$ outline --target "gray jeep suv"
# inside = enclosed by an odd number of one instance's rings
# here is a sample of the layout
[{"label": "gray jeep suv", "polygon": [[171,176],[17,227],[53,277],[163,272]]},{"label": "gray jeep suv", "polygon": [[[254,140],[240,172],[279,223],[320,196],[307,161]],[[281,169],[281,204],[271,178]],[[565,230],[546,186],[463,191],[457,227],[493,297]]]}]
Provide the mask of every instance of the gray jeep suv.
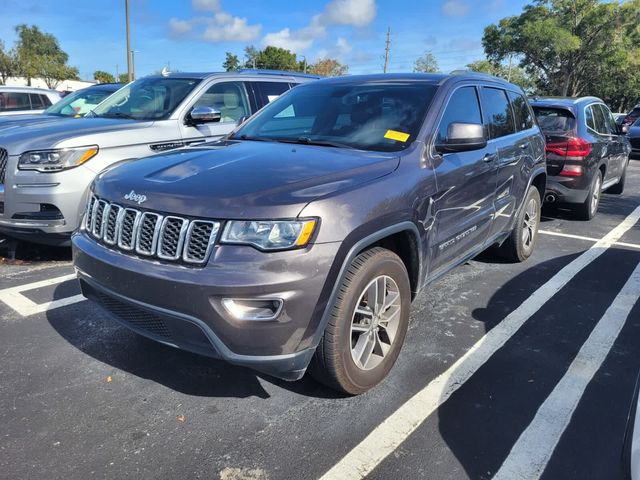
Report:
[{"label": "gray jeep suv", "polygon": [[133,330],[164,343],[250,367],[290,381],[301,378],[308,366],[318,380],[350,394],[362,393],[382,380],[395,362],[407,331],[410,303],[422,287],[493,244],[509,259],[523,262],[535,248],[545,182],[544,140],[521,89],[496,78],[472,74],[442,75],[410,74],[359,76],[322,80],[298,86],[276,100],[222,141],[189,148],[118,166],[99,175],[93,185],[83,226],[72,238],[74,261],[84,294]]}]

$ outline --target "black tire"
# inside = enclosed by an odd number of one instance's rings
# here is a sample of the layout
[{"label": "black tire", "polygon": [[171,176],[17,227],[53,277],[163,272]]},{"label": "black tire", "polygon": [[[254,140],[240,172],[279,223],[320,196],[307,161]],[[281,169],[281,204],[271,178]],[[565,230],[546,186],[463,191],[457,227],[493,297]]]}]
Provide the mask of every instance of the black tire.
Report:
[{"label": "black tire", "polygon": [[[525,198],[520,212],[516,221],[516,225],[507,239],[500,247],[498,251],[500,256],[505,259],[514,263],[526,261],[534,251],[537,241],[541,215],[541,200],[539,191],[535,186],[531,186]],[[533,218],[532,213],[535,215]]]},{"label": "black tire", "polygon": [[[337,299],[332,308],[330,319],[310,365],[309,372],[318,381],[334,389],[352,395],[361,394],[372,388],[384,379],[394,364],[402,347],[408,326],[411,297],[410,283],[405,265],[395,253],[383,248],[375,247],[360,254],[352,262],[340,287]],[[352,323],[356,314],[355,311],[367,286],[381,276],[389,277],[395,282],[399,295],[399,317],[394,337],[386,354],[380,357],[380,363],[373,368],[366,370],[357,365],[352,355],[352,351],[355,335],[366,335],[352,332]]]},{"label": "black tire", "polygon": [[606,193],[619,195],[623,193],[624,191],[625,184],[626,180],[626,176],[628,165],[628,160],[625,164],[625,166],[624,171],[619,181],[614,185],[609,188],[606,192]]},{"label": "black tire", "polygon": [[[603,179],[602,170],[597,170],[592,180],[586,200],[582,204],[576,205],[575,210],[576,218],[585,221],[589,221],[594,218],[597,213],[598,208],[601,195],[601,188]],[[597,194],[595,201],[593,196]]]}]

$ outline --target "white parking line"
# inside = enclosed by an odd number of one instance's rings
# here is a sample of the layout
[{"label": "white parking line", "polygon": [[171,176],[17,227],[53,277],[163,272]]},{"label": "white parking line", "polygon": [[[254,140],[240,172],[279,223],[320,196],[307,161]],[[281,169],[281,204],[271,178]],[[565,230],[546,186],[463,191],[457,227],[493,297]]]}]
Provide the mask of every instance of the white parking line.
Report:
[{"label": "white parking line", "polygon": [[[539,233],[546,235],[553,236],[575,239],[596,243],[599,239],[596,238],[564,233],[544,230],[539,230]],[[640,249],[640,244],[636,244],[621,242],[614,242],[613,245],[637,249]]]},{"label": "white parking line", "polygon": [[531,423],[522,433],[493,479],[500,480],[538,479],[542,474],[573,414],[587,386],[604,361],[628,318],[632,309],[640,297],[640,263],[594,329],[563,377],[539,409]]},{"label": "white parking line", "polygon": [[0,290],[0,301],[2,301],[19,314],[24,317],[54,309],[74,304],[85,300],[85,296],[77,295],[40,304],[34,302],[22,294],[23,292],[54,285],[62,283],[76,278],[76,274],[71,274],[62,276]]},{"label": "white parking line", "polygon": [[363,440],[324,475],[320,480],[340,480],[363,479],[405,440],[443,403],[461,386],[498,350],[518,331],[520,327],[577,274],[601,255],[637,223],[640,218],[640,206],[615,228],[561,270],[537,290],[517,308],[478,341],[446,371],[437,377],[405,403],[378,426]]}]

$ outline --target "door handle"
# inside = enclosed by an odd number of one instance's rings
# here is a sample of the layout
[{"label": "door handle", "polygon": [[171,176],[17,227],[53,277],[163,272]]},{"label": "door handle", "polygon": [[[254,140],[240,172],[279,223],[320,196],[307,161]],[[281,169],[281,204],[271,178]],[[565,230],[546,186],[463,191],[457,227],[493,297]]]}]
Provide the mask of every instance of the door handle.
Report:
[{"label": "door handle", "polygon": [[490,163],[494,161],[496,157],[496,155],[487,153],[484,157],[483,160],[485,163]]},{"label": "door handle", "polygon": [[519,145],[519,147],[522,151],[523,150],[527,149],[530,145],[529,141],[524,143]]}]

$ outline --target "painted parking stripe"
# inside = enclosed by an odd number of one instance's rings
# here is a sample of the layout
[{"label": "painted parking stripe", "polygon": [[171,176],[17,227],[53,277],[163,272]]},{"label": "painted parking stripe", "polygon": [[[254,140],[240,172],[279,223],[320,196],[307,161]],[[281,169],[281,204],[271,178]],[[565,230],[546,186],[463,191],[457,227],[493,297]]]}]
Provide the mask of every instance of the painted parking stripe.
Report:
[{"label": "painted parking stripe", "polygon": [[24,317],[54,309],[74,304],[85,300],[85,297],[81,295],[76,295],[43,303],[35,303],[21,293],[23,292],[54,285],[62,283],[76,278],[75,273],[62,276],[0,290],[0,300],[19,314]]},{"label": "painted parking stripe", "polygon": [[533,420],[520,436],[495,476],[494,480],[538,479],[542,474],[573,414],[587,386],[606,358],[613,345],[640,296],[640,263],[635,269],[631,276],[581,348],[578,354],[563,377],[538,410]]},{"label": "painted parking stripe", "polygon": [[[546,235],[553,236],[568,238],[586,241],[595,243],[600,240],[592,237],[583,236],[552,231],[543,230],[539,230],[539,233]],[[613,242],[613,245],[637,249],[640,249],[640,244],[636,244],[621,242]]]},{"label": "painted parking stripe", "polygon": [[437,377],[405,403],[378,426],[363,440],[324,475],[320,480],[347,480],[364,478],[389,455],[488,360],[499,349],[519,330],[522,325],[577,274],[606,251],[640,220],[640,206],[617,226],[578,257],[562,269],[478,341],[446,371]]}]

